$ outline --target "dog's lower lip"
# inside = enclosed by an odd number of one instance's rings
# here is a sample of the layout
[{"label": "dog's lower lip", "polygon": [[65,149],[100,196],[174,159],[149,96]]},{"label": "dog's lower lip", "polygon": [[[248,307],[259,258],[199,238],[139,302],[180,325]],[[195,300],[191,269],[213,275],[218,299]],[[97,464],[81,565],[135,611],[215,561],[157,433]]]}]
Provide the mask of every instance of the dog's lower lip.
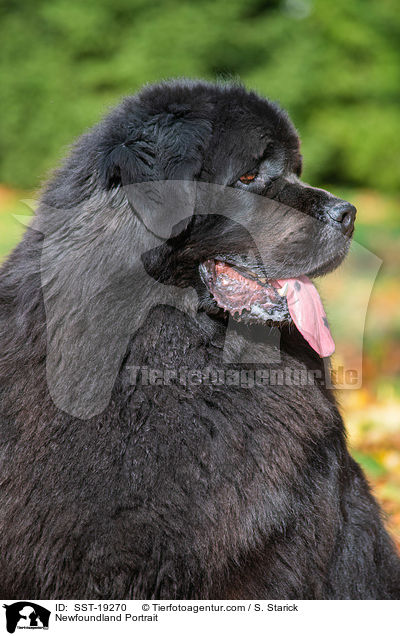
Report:
[{"label": "dog's lower lip", "polygon": [[218,308],[228,312],[236,321],[254,322],[258,323],[279,322],[290,320],[290,316],[285,296],[287,289],[277,290],[277,280],[260,276],[256,268],[255,270],[220,259],[209,259],[200,264],[200,275]]}]

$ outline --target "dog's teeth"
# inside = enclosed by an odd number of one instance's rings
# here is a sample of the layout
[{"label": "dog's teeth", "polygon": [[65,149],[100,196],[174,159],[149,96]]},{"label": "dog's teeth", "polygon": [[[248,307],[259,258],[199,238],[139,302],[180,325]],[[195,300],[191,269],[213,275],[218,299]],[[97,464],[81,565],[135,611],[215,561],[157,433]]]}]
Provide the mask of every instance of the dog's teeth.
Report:
[{"label": "dog's teeth", "polygon": [[259,281],[264,284],[268,283],[267,282],[267,279],[264,277],[259,277]]},{"label": "dog's teeth", "polygon": [[277,290],[278,294],[282,297],[285,297],[287,295],[288,289],[288,283],[285,283],[283,287]]}]

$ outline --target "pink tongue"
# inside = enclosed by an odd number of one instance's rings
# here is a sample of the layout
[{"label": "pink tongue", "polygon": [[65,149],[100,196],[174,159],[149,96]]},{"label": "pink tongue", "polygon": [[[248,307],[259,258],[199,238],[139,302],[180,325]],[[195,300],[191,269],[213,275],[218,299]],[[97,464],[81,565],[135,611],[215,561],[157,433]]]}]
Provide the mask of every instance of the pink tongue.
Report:
[{"label": "pink tongue", "polygon": [[304,275],[294,279],[282,279],[276,280],[280,288],[288,283],[287,301],[290,314],[296,326],[305,339],[318,354],[322,357],[330,356],[335,351],[335,345],[331,335],[325,312],[319,294],[312,282]]}]

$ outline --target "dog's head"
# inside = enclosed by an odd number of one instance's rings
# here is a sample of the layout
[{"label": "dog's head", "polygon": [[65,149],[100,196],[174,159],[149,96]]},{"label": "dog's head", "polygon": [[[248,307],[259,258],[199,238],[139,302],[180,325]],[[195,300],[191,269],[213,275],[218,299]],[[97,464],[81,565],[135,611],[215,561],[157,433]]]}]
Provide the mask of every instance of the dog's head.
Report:
[{"label": "dog's head", "polygon": [[236,319],[245,322],[281,322],[294,319],[297,325],[314,320],[326,320],[315,289],[308,278],[324,274],[336,268],[347,253],[353,230],[356,211],[354,206],[324,190],[312,187],[301,181],[302,161],[298,136],[286,113],[276,105],[237,85],[215,85],[206,83],[176,82],[146,88],[138,97],[128,100],[109,118],[103,143],[106,150],[104,166],[105,187],[109,189],[140,183],[173,181],[178,182],[196,181],[198,185],[193,203],[193,210],[163,246],[146,254],[144,260],[146,269],[155,279],[169,284],[194,286],[199,294],[200,308],[223,319],[228,311]]}]

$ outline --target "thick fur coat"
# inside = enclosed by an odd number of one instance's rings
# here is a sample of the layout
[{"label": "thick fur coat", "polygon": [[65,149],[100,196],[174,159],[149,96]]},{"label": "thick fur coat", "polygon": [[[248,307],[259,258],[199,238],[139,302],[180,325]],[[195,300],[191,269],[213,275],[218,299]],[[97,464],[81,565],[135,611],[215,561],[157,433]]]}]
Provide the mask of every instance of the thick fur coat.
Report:
[{"label": "thick fur coat", "polygon": [[[7,599],[35,598],[126,599],[400,599],[400,563],[362,471],[347,452],[343,423],[332,392],[324,385],[325,364],[289,320],[259,324],[233,321],[215,302],[199,273],[199,265],[209,258],[261,267],[251,254],[261,251],[263,269],[269,278],[324,274],[338,265],[346,253],[354,220],[350,205],[300,181],[301,159],[297,134],[283,110],[239,86],[180,81],[151,86],[126,101],[76,143],[68,159],[44,188],[36,220],[0,271],[0,461],[0,597]],[[235,219],[225,217],[223,199],[205,214],[179,218],[169,239],[157,240],[157,225],[139,214],[126,190],[129,185],[167,180],[211,184],[232,189],[245,199]],[[311,372],[312,382],[238,385],[234,383],[163,381],[164,369],[206,369]],[[278,221],[259,211],[261,197],[286,207]],[[280,359],[270,362],[271,348],[264,338],[272,330],[278,334]],[[182,292],[179,302],[171,303],[163,293],[175,288]],[[162,381],[143,381],[149,368],[160,371]],[[140,263],[146,284],[132,285]]]}]

